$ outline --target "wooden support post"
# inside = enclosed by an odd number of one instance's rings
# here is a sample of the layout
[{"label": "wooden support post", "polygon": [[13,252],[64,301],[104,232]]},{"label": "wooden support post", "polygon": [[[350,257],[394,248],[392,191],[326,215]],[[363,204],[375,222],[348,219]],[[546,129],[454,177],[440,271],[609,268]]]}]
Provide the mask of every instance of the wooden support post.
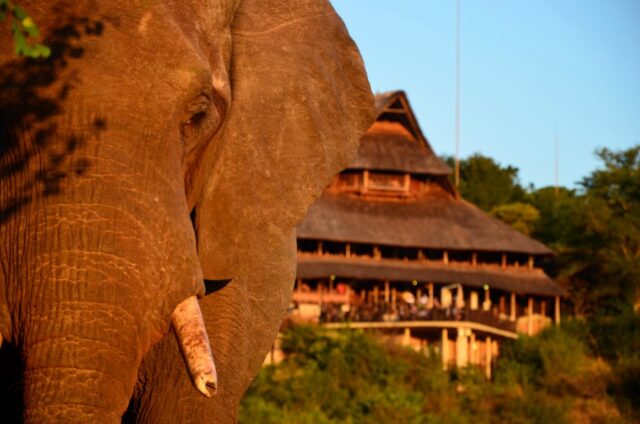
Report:
[{"label": "wooden support post", "polygon": [[484,292],[483,311],[489,311],[491,308],[490,291],[489,287],[485,284]]},{"label": "wooden support post", "polygon": [[350,243],[346,243],[345,248],[345,256],[348,258],[352,257],[351,256],[351,247]]},{"label": "wooden support post", "polygon": [[373,253],[374,259],[381,259],[381,252],[379,246],[374,246],[373,249]]},{"label": "wooden support post", "polygon": [[429,283],[428,286],[429,297],[428,302],[428,308],[431,309],[434,307],[434,285],[433,283]]},{"label": "wooden support post", "polygon": [[504,317],[506,314],[506,300],[504,295],[501,295],[499,299],[499,314]]},{"label": "wooden support post", "polygon": [[334,290],[334,278],[331,278],[330,276],[329,281],[329,285],[328,283],[329,289],[329,293],[332,294]]},{"label": "wooden support post", "polygon": [[465,304],[464,299],[464,295],[463,286],[460,284],[457,289],[456,303],[456,307],[460,309],[464,307]]},{"label": "wooden support post", "polygon": [[441,340],[441,353],[443,369],[447,371],[448,365],[449,354],[448,337],[448,330],[446,329],[442,329]]},{"label": "wooden support post", "polygon": [[409,193],[410,189],[410,175],[409,173],[405,173],[404,178],[404,182],[403,189],[405,193]]},{"label": "wooden support post", "polygon": [[379,302],[379,289],[377,285],[375,285],[373,291],[374,300],[374,304],[377,305]]},{"label": "wooden support post", "polygon": [[511,292],[510,305],[510,320],[512,321],[516,321],[516,296],[514,292]]},{"label": "wooden support post", "polygon": [[477,349],[475,333],[474,334],[471,330],[470,333],[469,354],[469,363],[473,365],[477,364]]},{"label": "wooden support post", "polygon": [[456,367],[466,367],[468,364],[468,359],[469,355],[468,350],[468,332],[470,331],[465,328],[457,328],[456,349]]},{"label": "wooden support post", "polygon": [[397,292],[396,288],[393,288],[391,292],[392,296],[392,311],[395,312],[397,308]]},{"label": "wooden support post", "polygon": [[541,315],[546,317],[547,315],[547,304],[546,300],[542,300],[540,306],[540,311]]},{"label": "wooden support post", "polygon": [[424,252],[423,249],[418,249],[417,256],[418,260],[424,260],[425,258]]},{"label": "wooden support post", "polygon": [[384,300],[385,304],[389,304],[390,300],[390,287],[389,282],[390,281],[386,280],[384,282]]},{"label": "wooden support post", "polygon": [[444,251],[443,254],[443,262],[445,265],[450,263],[449,262],[448,251]]},{"label": "wooden support post", "polygon": [[556,324],[560,324],[561,317],[560,310],[560,298],[561,297],[557,296],[555,298],[555,304],[554,319]]},{"label": "wooden support post", "polygon": [[368,191],[369,181],[369,172],[368,170],[364,170],[363,177],[363,185],[362,192],[366,193]]},{"label": "wooden support post", "polygon": [[477,266],[477,253],[475,252],[472,253],[471,262],[472,266]]},{"label": "wooden support post", "polygon": [[440,303],[443,308],[447,308],[451,306],[452,301],[451,297],[451,293],[450,289],[446,288],[442,288],[441,291],[441,299]]},{"label": "wooden support post", "polygon": [[531,336],[533,333],[533,298],[529,296],[528,300],[527,311],[527,335]]},{"label": "wooden support post", "polygon": [[473,310],[477,310],[478,308],[479,300],[478,293],[475,291],[471,291],[470,296],[470,309]]},{"label": "wooden support post", "polygon": [[364,289],[362,289],[360,293],[360,296],[361,300],[363,303],[366,302],[366,290]]},{"label": "wooden support post", "polygon": [[487,378],[487,379],[491,379],[492,375],[492,341],[490,336],[485,337],[485,374]]},{"label": "wooden support post", "polygon": [[507,266],[507,257],[506,253],[503,253],[501,257],[501,266],[502,268],[506,268]]},{"label": "wooden support post", "polygon": [[323,242],[321,241],[319,241],[317,245],[317,254],[320,256],[324,255],[323,254]]},{"label": "wooden support post", "polygon": [[530,269],[534,269],[534,259],[533,255],[529,255],[528,260],[528,268]]},{"label": "wooden support post", "polygon": [[410,344],[411,336],[411,332],[409,327],[405,327],[404,330],[402,342],[403,347],[404,346],[409,346]]}]

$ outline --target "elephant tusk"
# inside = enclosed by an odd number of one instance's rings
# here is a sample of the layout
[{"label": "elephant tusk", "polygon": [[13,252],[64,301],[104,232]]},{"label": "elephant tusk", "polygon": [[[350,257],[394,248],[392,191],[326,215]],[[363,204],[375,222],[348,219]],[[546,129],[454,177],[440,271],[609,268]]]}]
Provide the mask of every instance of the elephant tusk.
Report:
[{"label": "elephant tusk", "polygon": [[207,397],[211,397],[208,387],[212,389],[214,395],[217,389],[217,374],[211,350],[209,341],[201,311],[197,298],[192,296],[179,303],[172,314],[172,324],[193,383],[200,392]]}]

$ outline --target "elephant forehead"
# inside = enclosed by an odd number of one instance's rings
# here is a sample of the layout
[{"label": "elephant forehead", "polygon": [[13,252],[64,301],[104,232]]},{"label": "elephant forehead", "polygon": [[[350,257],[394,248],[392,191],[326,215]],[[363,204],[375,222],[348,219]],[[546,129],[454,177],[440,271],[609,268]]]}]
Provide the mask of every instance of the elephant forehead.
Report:
[{"label": "elephant forehead", "polygon": [[[329,3],[325,0],[320,1],[316,0],[299,0],[295,2],[276,0],[244,0],[240,6],[238,13],[242,15],[241,25],[234,28],[235,35],[259,35],[275,31],[292,25],[303,24],[307,21],[322,17],[323,16],[335,14]],[[266,9],[271,10],[267,15],[261,12]],[[254,5],[260,3],[258,8]]]}]

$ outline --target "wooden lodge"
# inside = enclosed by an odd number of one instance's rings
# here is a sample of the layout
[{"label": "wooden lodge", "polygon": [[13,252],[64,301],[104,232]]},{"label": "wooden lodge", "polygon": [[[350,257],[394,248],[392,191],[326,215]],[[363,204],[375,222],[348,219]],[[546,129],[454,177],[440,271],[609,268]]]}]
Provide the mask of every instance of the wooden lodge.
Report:
[{"label": "wooden lodge", "polygon": [[334,329],[353,328],[377,330],[417,349],[431,347],[441,353],[444,367],[473,364],[483,367],[490,377],[492,360],[498,355],[500,340],[516,338],[518,333],[533,334],[548,324],[560,321],[560,298],[566,292],[542,271],[542,265],[553,257],[553,252],[542,244],[518,232],[461,198],[449,180],[450,168],[436,156],[418,124],[403,91],[377,95],[378,118],[362,139],[356,161],[335,178],[298,227],[298,268],[291,315],[291,319],[313,321]]}]

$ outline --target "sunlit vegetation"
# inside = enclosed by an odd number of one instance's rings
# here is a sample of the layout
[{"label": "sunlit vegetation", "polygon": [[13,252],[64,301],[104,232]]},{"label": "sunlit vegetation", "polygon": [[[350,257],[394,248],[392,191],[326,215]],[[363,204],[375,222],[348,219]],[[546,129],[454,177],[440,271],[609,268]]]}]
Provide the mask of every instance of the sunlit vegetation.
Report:
[{"label": "sunlit vegetation", "polygon": [[[382,338],[357,332],[330,333],[317,327],[302,326],[289,328],[284,334],[283,345],[286,357],[281,364],[264,367],[243,400],[240,415],[240,423],[563,423],[586,422],[620,423],[633,422],[640,418],[639,400],[640,362],[638,355],[640,323],[638,316],[633,315],[612,323],[595,323],[591,325],[578,321],[567,321],[560,327],[550,327],[537,336],[505,344],[492,382],[487,381],[479,368],[443,371],[439,357],[435,352],[418,352],[387,342]],[[609,342],[608,337],[619,339],[635,338],[636,346],[629,346],[602,354]],[[611,325],[617,326],[615,335],[610,334]]]}]

